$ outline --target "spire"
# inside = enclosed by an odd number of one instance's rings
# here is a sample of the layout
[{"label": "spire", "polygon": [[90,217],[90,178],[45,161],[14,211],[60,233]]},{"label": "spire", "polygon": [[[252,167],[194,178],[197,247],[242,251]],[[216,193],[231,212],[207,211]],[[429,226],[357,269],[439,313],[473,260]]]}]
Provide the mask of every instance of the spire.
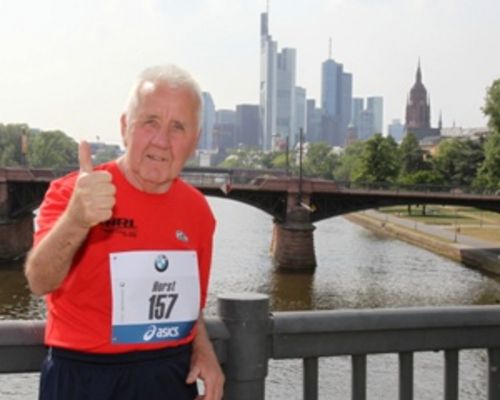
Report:
[{"label": "spire", "polygon": [[443,125],[442,116],[442,111],[440,110],[439,118],[438,127],[441,131]]},{"label": "spire", "polygon": [[331,59],[332,59],[332,39],[330,36],[329,41],[329,54],[328,58]]},{"label": "spire", "polygon": [[416,76],[416,81],[419,83],[421,83],[422,79],[421,68],[420,62],[420,58],[419,56],[418,62],[418,66]]}]

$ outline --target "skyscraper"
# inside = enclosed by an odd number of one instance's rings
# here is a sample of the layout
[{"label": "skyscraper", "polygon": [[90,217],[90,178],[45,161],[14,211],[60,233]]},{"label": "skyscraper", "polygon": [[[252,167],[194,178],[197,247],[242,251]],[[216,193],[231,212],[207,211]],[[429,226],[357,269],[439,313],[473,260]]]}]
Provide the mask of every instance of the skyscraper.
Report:
[{"label": "skyscraper", "polygon": [[203,115],[201,135],[198,145],[199,149],[209,150],[213,149],[213,132],[215,121],[215,106],[211,95],[207,92],[202,92],[203,102]]},{"label": "skyscraper", "polygon": [[260,57],[261,68],[260,73],[260,118],[262,126],[262,137],[259,142],[264,150],[270,150],[272,146],[272,138],[276,131],[277,108],[277,81],[277,70],[276,66],[277,60],[277,42],[272,40],[268,27],[268,13],[261,13],[261,27],[260,36],[261,40],[260,47],[261,52]]},{"label": "skyscraper", "polygon": [[253,147],[258,147],[258,142],[260,129],[259,106],[257,105],[241,104],[236,107],[235,140],[236,146],[243,145]]},{"label": "skyscraper", "polygon": [[291,143],[293,143],[295,124],[295,87],[296,65],[296,53],[295,49],[285,48],[277,54],[277,113],[276,134],[281,138],[289,138]]},{"label": "skyscraper", "polygon": [[367,110],[373,113],[373,123],[374,133],[383,133],[383,97],[367,97]]},{"label": "skyscraper", "polygon": [[393,119],[391,123],[391,124],[388,125],[388,134],[393,137],[396,142],[401,142],[403,138],[404,134],[404,126],[399,119]]},{"label": "skyscraper", "polygon": [[307,99],[306,103],[307,111],[307,116],[306,121],[307,125],[306,134],[306,140],[313,142],[318,142],[322,140],[321,135],[321,109],[316,106],[316,101],[313,99]]},{"label": "skyscraper", "polygon": [[343,65],[335,62],[331,56],[331,44],[329,58],[322,63],[321,100],[321,104],[323,113],[322,118],[322,140],[336,146],[344,146],[347,135],[347,127],[351,121],[352,93],[352,74],[344,72]]},{"label": "skyscraper", "polygon": [[269,33],[268,12],[261,14],[261,26],[260,37],[261,41],[260,102],[260,118],[262,125],[262,140],[258,142],[264,150],[272,150],[275,139],[279,137],[283,139],[287,137],[293,139],[295,126],[295,91],[296,69],[296,50],[291,48],[285,48],[278,53],[278,43],[274,41]]},{"label": "skyscraper", "polygon": [[306,89],[301,87],[295,86],[295,115],[293,127],[292,131],[295,136],[302,128],[305,133],[306,131],[307,125],[306,114],[307,116],[306,105]]}]

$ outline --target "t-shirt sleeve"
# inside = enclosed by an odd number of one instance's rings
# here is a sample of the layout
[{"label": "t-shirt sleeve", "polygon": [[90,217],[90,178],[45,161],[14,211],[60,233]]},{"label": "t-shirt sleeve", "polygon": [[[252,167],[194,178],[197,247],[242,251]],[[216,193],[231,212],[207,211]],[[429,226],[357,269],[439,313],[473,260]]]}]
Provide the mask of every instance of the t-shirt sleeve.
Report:
[{"label": "t-shirt sleeve", "polygon": [[66,208],[72,193],[74,185],[74,179],[68,179],[52,181],[46,193],[43,201],[39,209],[38,216],[36,220],[36,229],[34,235],[34,242],[33,246],[36,246],[50,230],[52,228]]}]

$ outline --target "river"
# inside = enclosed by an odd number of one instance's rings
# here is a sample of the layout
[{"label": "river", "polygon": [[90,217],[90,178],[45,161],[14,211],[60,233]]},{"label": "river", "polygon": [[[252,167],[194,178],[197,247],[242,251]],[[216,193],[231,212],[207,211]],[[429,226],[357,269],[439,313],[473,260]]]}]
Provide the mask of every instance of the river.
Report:
[{"label": "river", "polygon": [[[376,235],[340,217],[330,219],[316,224],[315,241],[317,268],[314,274],[288,274],[274,271],[269,252],[273,218],[252,207],[227,200],[210,198],[210,202],[218,221],[215,243],[213,269],[207,311],[207,315],[215,315],[217,294],[232,292],[257,292],[269,294],[272,311],[396,307],[444,305],[500,304],[500,279],[489,277],[449,260],[405,243]],[[43,303],[30,295],[19,264],[0,266],[0,319],[43,319],[44,311]],[[266,386],[266,398],[273,400],[300,399],[302,395],[301,360],[271,361]],[[368,356],[368,399],[398,399],[397,355]],[[415,398],[422,400],[442,399],[442,353],[415,354]],[[486,399],[485,351],[461,351],[460,356],[460,398],[464,400]],[[350,399],[350,359],[346,357],[320,359],[320,399]],[[16,400],[36,399],[38,374],[0,375],[0,398]]]}]

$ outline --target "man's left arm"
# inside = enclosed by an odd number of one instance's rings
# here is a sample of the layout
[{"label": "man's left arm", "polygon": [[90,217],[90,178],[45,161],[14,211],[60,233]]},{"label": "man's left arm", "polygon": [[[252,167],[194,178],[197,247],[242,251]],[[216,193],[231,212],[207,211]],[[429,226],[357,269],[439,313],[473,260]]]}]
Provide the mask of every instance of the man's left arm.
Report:
[{"label": "man's left arm", "polygon": [[197,329],[195,338],[193,342],[193,349],[191,359],[190,371],[187,378],[187,383],[194,383],[197,379],[201,379],[204,383],[205,391],[205,395],[199,397],[199,399],[210,400],[218,400],[222,399],[223,389],[225,379],[206,329],[205,323],[201,313],[197,322]]}]

